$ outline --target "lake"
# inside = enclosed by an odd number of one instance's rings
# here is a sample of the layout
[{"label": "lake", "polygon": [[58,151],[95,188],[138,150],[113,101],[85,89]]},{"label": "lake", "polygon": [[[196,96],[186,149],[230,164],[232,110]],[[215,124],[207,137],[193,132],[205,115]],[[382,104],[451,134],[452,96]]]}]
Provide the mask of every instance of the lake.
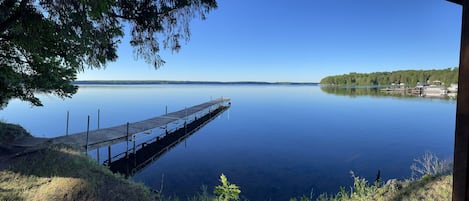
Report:
[{"label": "lake", "polygon": [[60,99],[53,96],[40,95],[45,107],[32,107],[27,103],[14,100],[0,113],[1,120],[22,125],[37,137],[52,137],[64,135],[66,131],[66,113],[70,112],[69,133],[86,131],[87,114],[91,116],[91,129],[97,128],[97,113],[100,109],[100,128],[137,121],[164,114],[167,106],[169,112],[183,109],[222,96],[231,98],[231,108],[134,176],[133,180],[142,182],[159,190],[163,179],[163,193],[167,196],[177,195],[183,199],[200,191],[201,185],[206,185],[211,193],[218,181],[220,174],[224,172],[230,182],[241,186],[241,196],[251,200],[286,200],[290,197],[313,193],[317,196],[323,192],[336,193],[340,186],[348,186],[352,184],[351,172],[373,181],[379,169],[384,180],[392,178],[409,178],[411,174],[410,166],[415,158],[419,158],[427,151],[431,151],[443,159],[452,160],[454,138],[456,102],[452,100],[414,97],[397,97],[363,93],[336,93],[332,90],[324,90],[315,85],[216,85],[181,85],[82,85],[73,99]]}]

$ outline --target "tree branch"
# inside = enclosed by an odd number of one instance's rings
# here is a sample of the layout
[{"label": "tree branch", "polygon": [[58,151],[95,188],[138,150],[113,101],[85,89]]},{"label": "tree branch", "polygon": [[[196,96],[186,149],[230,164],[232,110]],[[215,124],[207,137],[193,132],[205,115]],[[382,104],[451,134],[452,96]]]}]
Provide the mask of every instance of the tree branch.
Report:
[{"label": "tree branch", "polygon": [[2,33],[4,32],[16,22],[14,21],[16,21],[21,18],[23,11],[29,1],[27,0],[22,0],[20,3],[19,7],[16,10],[9,18],[7,18],[4,22],[0,23],[0,33]]}]

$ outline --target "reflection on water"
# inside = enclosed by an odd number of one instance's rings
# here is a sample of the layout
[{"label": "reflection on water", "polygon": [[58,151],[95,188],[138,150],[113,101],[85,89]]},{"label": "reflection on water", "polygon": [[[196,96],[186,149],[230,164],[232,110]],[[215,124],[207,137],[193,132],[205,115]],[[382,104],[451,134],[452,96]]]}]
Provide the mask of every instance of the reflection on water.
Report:
[{"label": "reflection on water", "polygon": [[326,93],[338,95],[343,96],[349,96],[353,97],[360,96],[366,96],[385,97],[408,98],[423,98],[436,99],[456,101],[456,94],[452,93],[448,93],[447,95],[443,96],[431,96],[423,97],[417,94],[410,92],[406,90],[386,90],[386,87],[370,86],[363,86],[365,87],[357,86],[344,87],[324,86],[320,86],[321,90]]},{"label": "reflection on water", "polygon": [[222,106],[201,117],[195,119],[191,122],[173,131],[167,133],[163,136],[156,136],[135,146],[132,151],[124,152],[126,157],[119,158],[118,160],[113,161],[109,161],[110,159],[104,162],[113,172],[117,172],[128,176],[132,176],[149,165],[183,141],[189,137],[223,112],[229,108],[229,106]]},{"label": "reflection on water", "polygon": [[320,86],[321,90],[326,93],[331,94],[347,96],[384,96],[388,94],[382,93],[381,93],[378,87],[338,87],[324,86]]}]

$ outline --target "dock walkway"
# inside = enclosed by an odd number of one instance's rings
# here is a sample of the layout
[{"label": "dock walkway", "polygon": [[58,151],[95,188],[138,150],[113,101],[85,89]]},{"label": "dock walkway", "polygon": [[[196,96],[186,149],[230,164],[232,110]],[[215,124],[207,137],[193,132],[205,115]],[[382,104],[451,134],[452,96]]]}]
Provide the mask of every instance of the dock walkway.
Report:
[{"label": "dock walkway", "polygon": [[22,141],[15,142],[14,145],[17,146],[29,147],[36,146],[40,143],[57,144],[71,144],[84,147],[89,146],[87,148],[91,149],[103,146],[110,145],[120,142],[129,140],[129,137],[135,134],[144,132],[156,128],[164,127],[171,123],[181,120],[186,120],[187,117],[197,114],[206,110],[210,111],[219,108],[213,106],[219,106],[231,100],[228,98],[220,98],[215,100],[210,101],[174,112],[137,122],[99,129],[82,132],[54,138],[36,138],[26,139]]}]

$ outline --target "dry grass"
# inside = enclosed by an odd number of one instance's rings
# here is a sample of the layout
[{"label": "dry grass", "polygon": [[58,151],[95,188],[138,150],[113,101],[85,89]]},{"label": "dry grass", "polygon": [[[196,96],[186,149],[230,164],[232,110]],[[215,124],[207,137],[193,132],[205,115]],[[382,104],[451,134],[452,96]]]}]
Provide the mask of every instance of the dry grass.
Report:
[{"label": "dry grass", "polygon": [[433,177],[429,176],[423,177],[420,181],[408,182],[403,183],[402,189],[398,191],[394,194],[387,200],[417,201],[415,200],[436,201],[444,201],[451,200],[452,192],[452,185],[453,179],[452,175],[442,175],[444,176]]},{"label": "dry grass", "polygon": [[55,146],[29,155],[20,157],[13,160],[10,167],[6,170],[0,171],[0,200],[153,200],[157,199],[156,194],[142,184],[137,184],[111,172],[105,167],[101,166],[74,149],[62,146]]}]

